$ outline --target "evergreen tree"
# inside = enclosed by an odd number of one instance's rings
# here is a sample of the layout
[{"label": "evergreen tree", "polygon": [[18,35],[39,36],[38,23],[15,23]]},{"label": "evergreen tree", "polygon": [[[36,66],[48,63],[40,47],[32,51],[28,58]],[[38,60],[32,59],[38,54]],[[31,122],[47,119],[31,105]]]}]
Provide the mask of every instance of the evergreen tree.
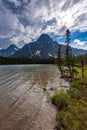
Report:
[{"label": "evergreen tree", "polygon": [[70,44],[70,34],[71,32],[67,29],[65,34],[66,36],[66,42],[65,40],[66,44],[66,48],[65,52],[66,64],[69,71],[69,76],[72,82],[73,78],[73,63],[72,52],[71,48],[69,44]]}]

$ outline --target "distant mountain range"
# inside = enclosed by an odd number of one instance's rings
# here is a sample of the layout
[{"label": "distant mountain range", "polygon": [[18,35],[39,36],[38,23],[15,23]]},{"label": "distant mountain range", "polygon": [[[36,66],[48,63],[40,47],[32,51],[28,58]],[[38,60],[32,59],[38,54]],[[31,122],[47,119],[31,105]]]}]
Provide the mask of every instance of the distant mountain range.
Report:
[{"label": "distant mountain range", "polygon": [[[49,36],[50,35],[44,34],[42,34],[37,41],[33,42],[31,42],[25,45],[20,49],[14,45],[10,45],[7,49],[0,50],[0,56],[9,57],[25,58],[30,58],[34,57],[45,58],[56,57],[57,55],[57,53],[59,45],[57,42],[52,40]],[[81,55],[87,53],[87,50],[78,49],[74,48],[72,48],[72,53],[75,55]],[[65,49],[65,46],[63,45],[61,45],[62,49],[62,53],[64,53]]]},{"label": "distant mountain range", "polygon": [[13,44],[8,47],[8,48],[0,50],[0,56],[7,57],[9,57],[15,54],[19,49],[16,45]]}]

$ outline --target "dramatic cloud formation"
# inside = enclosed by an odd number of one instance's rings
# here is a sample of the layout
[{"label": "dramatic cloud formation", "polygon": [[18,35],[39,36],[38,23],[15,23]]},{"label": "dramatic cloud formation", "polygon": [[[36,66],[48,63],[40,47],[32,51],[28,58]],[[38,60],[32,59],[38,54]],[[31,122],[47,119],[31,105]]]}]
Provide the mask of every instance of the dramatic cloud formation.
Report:
[{"label": "dramatic cloud formation", "polygon": [[[37,39],[40,34],[44,33],[48,33],[53,39],[59,41],[60,37],[58,36],[63,37],[65,33],[65,31],[68,27],[73,33],[78,31],[78,33],[82,32],[84,35],[84,32],[87,32],[87,0],[0,0],[0,46],[1,48],[6,47],[11,44],[13,43],[19,46],[20,47],[24,45],[24,44]],[[76,47],[81,46],[84,50],[86,42],[86,40],[84,45],[84,39],[81,43],[80,41],[81,40],[76,38],[76,39],[77,40],[73,39],[73,45],[76,45]]]}]

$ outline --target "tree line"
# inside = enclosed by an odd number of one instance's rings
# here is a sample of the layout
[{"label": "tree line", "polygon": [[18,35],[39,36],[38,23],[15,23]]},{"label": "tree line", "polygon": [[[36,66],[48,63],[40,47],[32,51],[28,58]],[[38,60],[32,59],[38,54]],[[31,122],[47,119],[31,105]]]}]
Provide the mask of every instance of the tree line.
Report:
[{"label": "tree line", "polygon": [[0,65],[7,65],[20,64],[54,64],[55,63],[55,59],[53,58],[37,58],[39,57],[33,58],[18,58],[4,57],[0,57]]}]

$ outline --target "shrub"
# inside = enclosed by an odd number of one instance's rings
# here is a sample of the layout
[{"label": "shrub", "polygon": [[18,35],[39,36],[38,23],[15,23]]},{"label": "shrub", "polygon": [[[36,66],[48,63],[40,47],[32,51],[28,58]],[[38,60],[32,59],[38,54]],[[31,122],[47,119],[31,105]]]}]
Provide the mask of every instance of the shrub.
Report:
[{"label": "shrub", "polygon": [[60,92],[55,94],[55,95],[51,97],[52,103],[56,105],[57,106],[59,110],[65,109],[68,105],[70,101],[70,99],[71,99],[69,94],[63,90],[60,90]]},{"label": "shrub", "polygon": [[79,88],[80,86],[80,84],[78,82],[74,81],[71,83],[71,87],[74,88]]},{"label": "shrub", "polygon": [[70,88],[68,91],[68,92],[70,95],[72,99],[77,99],[78,101],[81,97],[81,95],[78,89],[74,88]]}]

